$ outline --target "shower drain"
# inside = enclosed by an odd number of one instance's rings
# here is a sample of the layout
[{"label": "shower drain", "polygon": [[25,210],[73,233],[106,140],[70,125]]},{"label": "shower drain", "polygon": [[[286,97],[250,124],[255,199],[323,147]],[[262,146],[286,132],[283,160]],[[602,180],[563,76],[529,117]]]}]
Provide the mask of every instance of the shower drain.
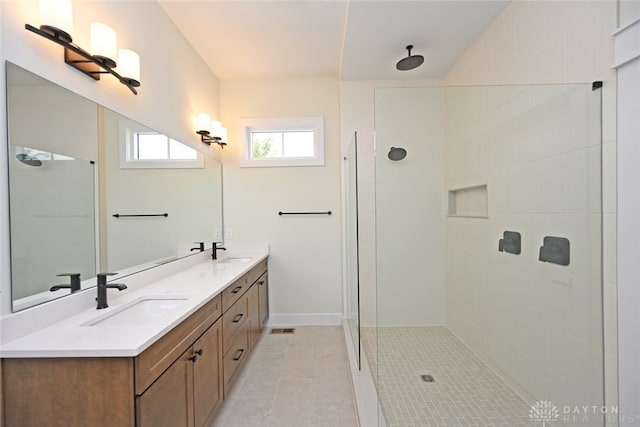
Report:
[{"label": "shower drain", "polygon": [[295,332],[295,328],[272,328],[270,332],[272,334],[294,334]]},{"label": "shower drain", "polygon": [[435,382],[435,381],[432,375],[426,374],[422,374],[424,375],[420,375],[420,377],[424,383],[425,382],[430,383]]}]

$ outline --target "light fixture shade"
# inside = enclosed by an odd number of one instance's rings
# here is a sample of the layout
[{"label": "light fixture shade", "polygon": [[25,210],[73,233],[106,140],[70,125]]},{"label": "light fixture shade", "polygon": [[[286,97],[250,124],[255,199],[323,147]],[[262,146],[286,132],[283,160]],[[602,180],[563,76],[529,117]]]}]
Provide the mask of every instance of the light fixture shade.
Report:
[{"label": "light fixture shade", "polygon": [[219,137],[221,136],[222,128],[223,130],[222,125],[220,121],[215,120],[211,122],[211,133],[213,137]]},{"label": "light fixture shade", "polygon": [[126,49],[120,49],[118,53],[118,72],[122,77],[133,80],[140,82],[140,58],[138,54],[134,51]]},{"label": "light fixture shade", "polygon": [[39,5],[41,24],[54,27],[69,33],[73,33],[72,5],[71,0],[40,0]]},{"label": "light fixture shade", "polygon": [[221,130],[220,135],[221,141],[226,143],[227,142],[227,138],[228,134],[227,128],[222,127]]},{"label": "light fixture shade", "polygon": [[91,23],[90,29],[91,41],[91,47],[90,51],[93,56],[115,60],[117,56],[116,32],[110,27],[101,23]]},{"label": "light fixture shade", "polygon": [[211,123],[210,115],[206,113],[200,113],[198,117],[198,130],[201,131],[205,131],[209,132],[211,130],[212,122]]}]

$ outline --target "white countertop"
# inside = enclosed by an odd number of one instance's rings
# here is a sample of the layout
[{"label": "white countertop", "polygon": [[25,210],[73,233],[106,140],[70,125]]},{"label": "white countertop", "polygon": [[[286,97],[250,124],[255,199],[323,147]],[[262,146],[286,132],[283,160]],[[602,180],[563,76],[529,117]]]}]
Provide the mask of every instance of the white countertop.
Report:
[{"label": "white countertop", "polygon": [[[120,291],[113,289],[107,289],[109,307],[98,311],[94,305],[65,319],[8,342],[3,342],[0,352],[0,357],[11,358],[78,357],[135,357],[221,292],[225,288],[268,256],[268,249],[248,254],[234,254],[233,257],[247,257],[246,261],[225,262],[224,259],[216,261],[209,259],[146,285]],[[163,297],[173,296],[186,299],[177,306],[168,311],[160,318],[146,324],[128,324],[124,326],[114,326],[107,324],[85,325],[112,312],[118,311],[131,302],[148,296]],[[126,277],[117,281],[127,284]],[[95,288],[84,292],[96,292]]]}]

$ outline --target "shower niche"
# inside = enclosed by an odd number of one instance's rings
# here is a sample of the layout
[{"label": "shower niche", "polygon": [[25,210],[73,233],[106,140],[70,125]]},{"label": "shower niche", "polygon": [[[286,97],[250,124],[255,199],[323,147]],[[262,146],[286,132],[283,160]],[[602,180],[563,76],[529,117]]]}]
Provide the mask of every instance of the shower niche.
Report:
[{"label": "shower niche", "polygon": [[488,218],[488,193],[486,184],[460,188],[448,191],[448,208],[447,215],[451,217]]}]

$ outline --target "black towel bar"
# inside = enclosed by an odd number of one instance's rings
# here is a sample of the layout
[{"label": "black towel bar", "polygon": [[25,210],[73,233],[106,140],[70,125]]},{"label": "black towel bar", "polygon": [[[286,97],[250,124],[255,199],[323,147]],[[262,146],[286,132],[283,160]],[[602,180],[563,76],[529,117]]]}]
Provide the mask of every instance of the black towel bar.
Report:
[{"label": "black towel bar", "polygon": [[313,212],[285,212],[281,211],[277,214],[281,216],[284,215],[331,215],[332,213],[331,211]]},{"label": "black towel bar", "polygon": [[133,217],[168,217],[168,213],[156,214],[120,214],[116,213],[116,214],[111,215],[116,218]]}]

